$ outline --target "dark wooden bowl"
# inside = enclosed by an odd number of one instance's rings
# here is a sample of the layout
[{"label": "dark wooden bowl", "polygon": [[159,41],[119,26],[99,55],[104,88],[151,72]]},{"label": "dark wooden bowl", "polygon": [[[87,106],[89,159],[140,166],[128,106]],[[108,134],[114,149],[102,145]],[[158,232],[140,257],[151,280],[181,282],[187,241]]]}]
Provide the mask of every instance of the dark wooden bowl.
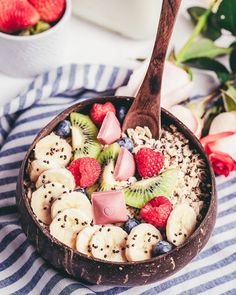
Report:
[{"label": "dark wooden bowl", "polygon": [[[195,148],[207,164],[208,174],[208,182],[212,187],[211,194],[203,220],[195,231],[186,241],[183,245],[175,248],[169,253],[147,260],[139,262],[115,263],[89,257],[71,249],[53,238],[46,229],[41,226],[32,212],[29,200],[26,194],[26,189],[24,182],[27,175],[26,169],[28,159],[32,153],[36,143],[42,138],[49,134],[61,120],[65,119],[72,111],[88,112],[91,104],[98,101],[103,103],[112,99],[108,97],[91,99],[82,101],[65,110],[55,118],[44,128],[41,131],[31,145],[23,161],[18,178],[17,191],[17,203],[22,227],[27,237],[35,246],[40,255],[57,269],[65,272],[78,280],[94,284],[137,285],[146,284],[161,280],[173,274],[181,269],[193,259],[204,246],[207,242],[212,232],[215,223],[217,207],[215,183],[215,179],[214,174],[208,159],[201,145],[195,136],[190,132],[188,128],[166,110],[162,109],[162,125],[174,124],[189,140],[191,148]],[[133,98],[128,98],[118,97],[111,100],[117,105],[122,104],[130,107]]]}]

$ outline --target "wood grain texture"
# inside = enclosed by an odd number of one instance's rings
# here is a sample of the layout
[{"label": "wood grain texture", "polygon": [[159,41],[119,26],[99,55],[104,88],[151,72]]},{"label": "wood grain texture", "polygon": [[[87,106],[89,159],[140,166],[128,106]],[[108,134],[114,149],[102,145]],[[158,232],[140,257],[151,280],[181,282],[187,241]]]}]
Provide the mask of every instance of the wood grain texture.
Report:
[{"label": "wood grain texture", "polygon": [[121,104],[130,107],[133,98],[115,97],[105,97],[85,100],[67,109],[50,122],[38,135],[30,147],[22,163],[18,179],[17,188],[17,203],[22,227],[27,237],[35,246],[39,254],[53,266],[57,269],[68,275],[72,276],[78,280],[94,284],[137,285],[146,284],[161,280],[173,274],[182,268],[191,261],[204,246],[208,240],[212,232],[216,218],[216,209],[217,205],[216,200],[215,177],[208,159],[200,143],[194,135],[190,132],[188,128],[184,125],[172,115],[163,109],[161,113],[163,125],[168,126],[173,123],[180,132],[184,134],[189,141],[192,149],[196,149],[206,163],[208,171],[207,183],[211,184],[211,197],[207,202],[207,206],[204,218],[199,226],[189,239],[181,246],[177,247],[167,254],[144,261],[138,262],[114,263],[88,257],[78,252],[71,249],[55,239],[49,234],[48,230],[40,225],[32,211],[24,184],[27,174],[26,170],[28,158],[31,156],[36,143],[42,138],[51,133],[57,124],[64,119],[73,111],[77,111],[87,113],[94,102],[101,102],[112,101],[117,106]]},{"label": "wood grain texture", "polygon": [[166,54],[173,29],[178,10],[180,6],[181,0],[163,0],[159,23],[154,47],[148,69],[146,75],[133,104],[132,105],[125,119],[123,126],[123,131],[138,126],[148,126],[152,132],[153,136],[156,138],[160,137],[161,116],[160,111],[161,85]]}]

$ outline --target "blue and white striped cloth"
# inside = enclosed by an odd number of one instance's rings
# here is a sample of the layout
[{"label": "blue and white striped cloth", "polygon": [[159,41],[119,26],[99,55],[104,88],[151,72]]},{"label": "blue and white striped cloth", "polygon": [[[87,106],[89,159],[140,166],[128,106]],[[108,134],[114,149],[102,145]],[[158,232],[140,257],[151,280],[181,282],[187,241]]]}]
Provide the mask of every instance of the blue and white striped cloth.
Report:
[{"label": "blue and white striped cloth", "polygon": [[227,178],[221,177],[217,178],[219,205],[217,221],[213,235],[205,248],[188,266],[170,278],[150,285],[135,287],[97,286],[86,285],[69,278],[65,277],[56,271],[37,254],[34,247],[30,245],[20,227],[15,202],[15,193],[18,171],[22,160],[30,144],[39,131],[43,127],[57,114],[81,98],[92,97],[103,94],[112,95],[115,88],[126,83],[131,73],[129,70],[99,65],[72,65],[62,67],[38,77],[29,85],[28,89],[5,106],[0,108],[0,144],[1,148],[0,155],[0,294],[31,294],[36,295],[40,294],[63,295],[71,294],[88,295],[94,294],[109,295],[121,294],[126,295],[146,294],[144,295],[165,294],[169,295],[176,294],[236,294],[236,173]]}]

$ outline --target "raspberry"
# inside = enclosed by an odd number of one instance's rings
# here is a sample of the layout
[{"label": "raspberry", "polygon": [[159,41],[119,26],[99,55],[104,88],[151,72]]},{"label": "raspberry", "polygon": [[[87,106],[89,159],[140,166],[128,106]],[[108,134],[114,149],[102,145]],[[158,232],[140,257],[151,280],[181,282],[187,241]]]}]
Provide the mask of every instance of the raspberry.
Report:
[{"label": "raspberry", "polygon": [[164,164],[164,157],[161,152],[156,152],[149,148],[141,148],[136,155],[136,161],[138,169],[140,176],[145,178],[152,177],[158,175],[162,168]]},{"label": "raspberry", "polygon": [[73,175],[77,186],[84,188],[91,186],[96,182],[100,175],[101,171],[101,167],[99,163],[96,159],[87,157],[83,158],[82,158],[72,161],[68,168],[68,169]]},{"label": "raspberry", "polygon": [[90,117],[95,124],[99,126],[101,126],[102,123],[106,115],[109,111],[114,113],[115,114],[116,114],[116,110],[114,106],[111,102],[107,102],[104,104],[99,104],[97,103],[93,104],[93,105],[90,112]]},{"label": "raspberry", "polygon": [[140,212],[141,217],[147,222],[151,224],[160,229],[164,229],[166,226],[167,221],[170,214],[172,210],[172,205],[170,201],[166,197],[162,196],[159,196],[146,203]]}]

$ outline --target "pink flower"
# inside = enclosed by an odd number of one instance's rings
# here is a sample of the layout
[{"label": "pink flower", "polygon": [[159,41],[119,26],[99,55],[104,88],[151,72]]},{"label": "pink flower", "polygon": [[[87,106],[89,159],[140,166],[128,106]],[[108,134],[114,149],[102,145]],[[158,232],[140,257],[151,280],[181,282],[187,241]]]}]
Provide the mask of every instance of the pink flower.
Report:
[{"label": "pink flower", "polygon": [[[181,68],[166,60],[163,75],[162,87],[161,92],[161,106],[168,109],[172,106],[177,104],[187,99],[191,95],[193,87],[193,81],[191,81],[191,78],[187,72]],[[147,70],[149,62],[148,58],[141,66],[134,70],[131,76],[127,85],[122,87],[118,88],[115,95],[120,96],[118,95],[125,96],[135,96],[137,93],[141,85]]]},{"label": "pink flower", "polygon": [[209,135],[205,137],[200,140],[205,150],[208,155],[213,167],[215,174],[221,175],[228,176],[231,171],[236,171],[236,132],[227,131],[229,132],[221,132],[217,134]]},{"label": "pink flower", "polygon": [[223,175],[226,177],[231,173],[229,172],[236,170],[236,164],[232,158],[228,155],[224,153],[218,152],[216,153],[211,153],[209,156],[209,158],[212,164],[214,172],[219,175]]},{"label": "pink flower", "polygon": [[175,116],[191,130],[197,138],[200,138],[201,136],[202,126],[201,121],[194,113],[194,112],[189,109],[185,106],[181,105],[174,105],[168,110]]}]

